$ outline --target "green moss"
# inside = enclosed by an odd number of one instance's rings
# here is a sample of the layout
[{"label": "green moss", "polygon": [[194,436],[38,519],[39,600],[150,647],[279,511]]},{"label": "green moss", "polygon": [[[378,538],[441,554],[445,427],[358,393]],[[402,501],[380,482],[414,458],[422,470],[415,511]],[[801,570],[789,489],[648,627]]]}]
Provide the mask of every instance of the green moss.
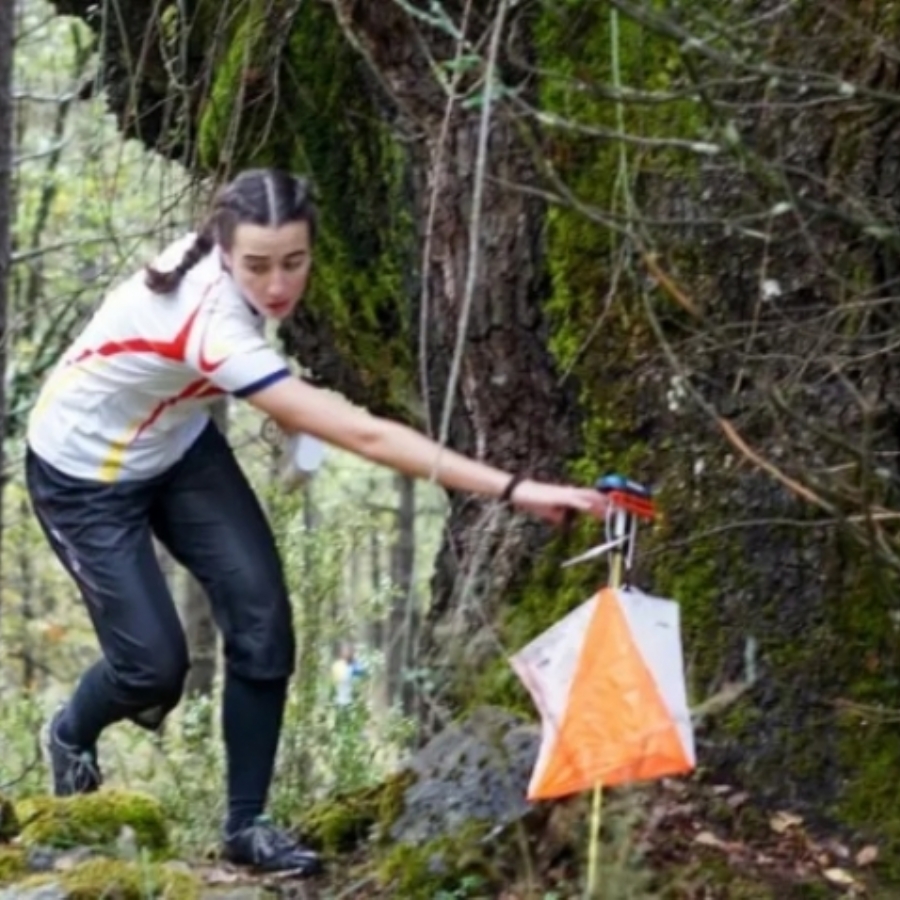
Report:
[{"label": "green moss", "polygon": [[28,871],[26,856],[24,848],[0,847],[0,886],[20,880]]},{"label": "green moss", "polygon": [[[648,548],[656,551],[653,568],[653,589],[659,595],[676,599],[679,604],[690,703],[699,703],[707,698],[707,693],[715,683],[728,653],[728,634],[722,606],[723,584],[734,590],[741,581],[739,573],[745,568],[738,541],[721,535],[703,540],[692,540],[684,547],[668,523],[664,522],[655,530]],[[711,503],[710,508],[704,515],[695,517],[692,524],[695,533],[701,533],[720,520],[723,512]],[[661,505],[677,504],[679,500],[671,494],[661,499]]]},{"label": "green moss", "polygon": [[900,757],[900,739],[896,724],[879,724],[854,716],[846,718],[842,727],[842,748],[845,761],[853,760],[852,771],[842,795],[836,804],[835,813],[841,819],[858,827],[878,840],[879,858],[873,871],[888,884],[900,884],[900,795],[896,775],[897,761]]},{"label": "green moss", "polygon": [[293,169],[310,173],[316,185],[321,208],[321,226],[315,276],[304,304],[311,314],[328,323],[341,357],[352,361],[371,409],[405,419],[415,418],[415,369],[410,274],[416,268],[415,235],[407,182],[407,155],[374,105],[369,84],[358,57],[327,8],[308,7],[288,46],[295,89],[293,142],[287,152]]},{"label": "green moss", "polygon": [[[579,456],[568,460],[568,476],[577,483],[590,484],[609,472],[621,472],[640,480],[652,480],[651,451],[640,431],[641,389],[634,381],[634,361],[651,352],[655,341],[641,314],[641,303],[626,272],[619,281],[614,298],[606,298],[621,239],[613,232],[600,228],[579,210],[553,207],[547,217],[548,263],[552,288],[544,307],[551,328],[550,347],[567,388],[575,389],[583,415]],[[607,7],[559,3],[545,12],[537,26],[538,48],[554,77],[543,80],[542,105],[572,120],[619,129],[617,104],[583,88],[585,83],[610,85],[611,18]],[[583,522],[577,530],[550,543],[510,601],[500,626],[502,644],[513,652],[593,595],[608,577],[604,561],[562,570],[560,561],[603,539],[602,527]],[[638,179],[639,167],[613,143],[564,131],[550,133],[550,158],[575,194],[598,208],[620,211],[627,192]],[[677,75],[677,53],[672,45],[624,19],[618,23],[621,82],[632,87],[661,88]],[[505,660],[497,660],[481,673],[464,680],[459,693],[470,705],[492,703],[519,711],[531,710],[531,702]],[[625,129],[634,134],[667,131],[684,135],[685,129],[700,129],[702,124],[693,103],[647,106],[631,104],[622,110]],[[707,545],[701,555],[684,563],[682,588],[689,586],[703,616],[715,587],[711,561],[720,550]],[[641,165],[660,167],[679,165],[685,173],[694,163],[686,157],[664,149],[645,157]],[[655,66],[644,68],[651,57]]]},{"label": "green moss", "polygon": [[316,804],[301,817],[297,824],[305,839],[329,853],[348,852],[371,836],[384,836],[402,812],[404,793],[416,777],[410,772],[403,772],[375,786],[336,795]]},{"label": "green moss", "polygon": [[196,900],[201,894],[201,884],[196,877],[188,873],[172,871],[159,864],[132,862],[107,859],[91,859],[65,872],[31,877],[20,883],[23,889],[49,884],[59,884],[65,892],[68,900],[104,900],[111,897],[121,900]]},{"label": "green moss", "polygon": [[[278,16],[271,12],[268,18],[265,11],[271,6],[257,2],[250,2],[243,7],[241,16],[219,64],[199,123],[198,134],[198,150],[201,164],[214,169],[220,164],[239,161],[231,158],[240,145],[235,145],[235,127],[257,129],[258,138],[265,140],[267,134],[258,132],[277,110],[273,109],[274,93],[271,89],[271,65],[267,57],[276,38],[273,28]],[[255,98],[257,88],[261,96]],[[245,116],[249,121],[240,122]]]},{"label": "green moss", "polygon": [[17,813],[23,825],[21,839],[24,844],[60,847],[87,846],[107,846],[114,843],[124,827],[130,827],[134,832],[138,846],[156,852],[165,850],[168,842],[165,816],[159,803],[152,798],[138,793],[110,790],[69,797],[42,797],[23,800],[17,805]]},{"label": "green moss", "polygon": [[[406,183],[406,155],[373,105],[370,83],[355,50],[348,43],[330,8],[319,4],[302,4],[287,36],[269,4],[253,1],[240,9],[200,119],[198,143],[202,164],[211,171],[273,165],[304,173],[312,178],[321,214],[314,277],[304,303],[305,314],[325,322],[342,357],[353,361],[367,406],[376,411],[407,419],[416,417],[409,294],[412,284],[414,233]],[[290,349],[292,331],[290,323],[282,331]],[[277,58],[270,50],[275,44],[284,50]]]},{"label": "green moss", "polygon": [[501,886],[503,879],[494,860],[499,858],[498,848],[492,845],[489,853],[482,841],[486,831],[485,827],[472,825],[452,835],[419,845],[397,844],[381,860],[378,867],[378,879],[382,887],[391,891],[391,896],[403,897],[407,900],[432,900],[443,891],[454,891],[465,885],[485,891],[492,886]]},{"label": "green moss", "polygon": [[20,830],[20,825],[12,801],[0,795],[0,844],[8,841],[17,836]]}]

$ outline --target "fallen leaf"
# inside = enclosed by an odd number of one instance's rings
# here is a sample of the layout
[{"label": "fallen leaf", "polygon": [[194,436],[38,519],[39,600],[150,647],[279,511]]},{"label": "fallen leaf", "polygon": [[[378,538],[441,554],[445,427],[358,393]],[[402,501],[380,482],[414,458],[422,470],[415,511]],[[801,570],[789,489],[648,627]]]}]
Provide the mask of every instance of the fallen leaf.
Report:
[{"label": "fallen leaf", "polygon": [[747,792],[740,792],[731,797],[730,797],[725,801],[730,808],[735,809],[747,802],[749,795]]},{"label": "fallen leaf", "polygon": [[871,865],[879,857],[879,851],[877,847],[873,845],[868,845],[860,850],[856,855],[855,860],[857,865],[861,867]]},{"label": "fallen leaf", "polygon": [[705,846],[717,848],[723,848],[727,847],[727,844],[711,832],[707,831],[703,831],[694,836],[693,842]]},{"label": "fallen leaf", "polygon": [[779,834],[783,834],[787,831],[792,828],[798,827],[803,824],[803,817],[792,813],[782,811],[773,815],[770,820],[770,826],[772,830]]},{"label": "fallen leaf", "polygon": [[824,877],[829,881],[834,884],[847,887],[855,885],[856,881],[850,873],[843,869],[837,868],[830,868],[823,872]]},{"label": "fallen leaf", "polygon": [[240,875],[236,872],[217,868],[209,871],[203,876],[206,883],[211,885],[228,884],[232,884],[240,879]]}]

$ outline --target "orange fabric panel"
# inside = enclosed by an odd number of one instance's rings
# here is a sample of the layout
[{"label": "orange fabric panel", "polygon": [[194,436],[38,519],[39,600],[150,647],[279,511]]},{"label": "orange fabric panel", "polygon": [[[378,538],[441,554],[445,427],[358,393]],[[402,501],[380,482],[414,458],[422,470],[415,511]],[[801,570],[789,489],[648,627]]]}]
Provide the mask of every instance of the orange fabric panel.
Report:
[{"label": "orange fabric panel", "polygon": [[653,677],[633,638],[615,591],[608,588],[601,592],[585,640],[565,711],[552,752],[538,780],[529,792],[529,799],[545,799],[562,796],[590,788],[599,783],[608,786],[630,781],[648,779],[689,771],[691,766],[677,729],[660,695]]}]

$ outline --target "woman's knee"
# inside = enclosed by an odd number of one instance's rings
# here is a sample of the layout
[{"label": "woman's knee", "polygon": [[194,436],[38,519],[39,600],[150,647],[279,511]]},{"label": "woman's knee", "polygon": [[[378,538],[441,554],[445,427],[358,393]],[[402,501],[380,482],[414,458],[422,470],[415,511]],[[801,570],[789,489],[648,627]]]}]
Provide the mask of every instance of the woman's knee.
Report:
[{"label": "woman's knee", "polygon": [[291,608],[286,594],[280,597],[274,593],[263,603],[256,603],[260,598],[248,592],[245,599],[246,606],[226,630],[224,636],[224,654],[229,669],[246,678],[265,680],[290,676],[293,672],[296,653],[296,641]]},{"label": "woman's knee", "polygon": [[184,641],[176,641],[164,646],[148,647],[121,665],[112,664],[116,679],[121,688],[148,706],[155,705],[171,708],[177,704],[182,694],[189,666],[188,650]]}]

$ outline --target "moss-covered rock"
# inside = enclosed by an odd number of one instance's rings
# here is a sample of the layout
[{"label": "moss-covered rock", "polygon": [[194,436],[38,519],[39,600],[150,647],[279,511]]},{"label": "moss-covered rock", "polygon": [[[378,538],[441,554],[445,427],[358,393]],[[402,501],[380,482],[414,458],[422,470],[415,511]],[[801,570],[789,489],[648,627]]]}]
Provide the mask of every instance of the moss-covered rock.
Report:
[{"label": "moss-covered rock", "polygon": [[18,835],[20,828],[14,805],[12,801],[0,795],[0,844],[7,842]]},{"label": "moss-covered rock", "polygon": [[28,872],[26,853],[24,849],[17,847],[0,847],[0,885],[11,883],[21,879]]},{"label": "moss-covered rock", "polygon": [[22,889],[52,884],[60,887],[68,900],[153,900],[194,900],[200,895],[201,883],[196,877],[186,872],[174,871],[160,864],[133,862],[109,859],[93,859],[78,865],[63,873],[33,876],[19,883]]},{"label": "moss-covered rock", "polygon": [[64,848],[78,846],[108,846],[113,844],[126,827],[132,829],[137,846],[155,853],[162,853],[168,846],[167,826],[163,809],[155,799],[139,793],[113,790],[105,790],[96,793],[59,798],[55,797],[40,797],[23,800],[17,806],[17,813],[22,824],[21,840],[26,846],[38,845]]},{"label": "moss-covered rock", "polygon": [[402,811],[404,793],[415,780],[415,774],[404,770],[381,784],[355,791],[337,794],[315,804],[298,819],[296,825],[306,840],[328,853],[348,852],[371,837],[378,838],[385,836]]}]

